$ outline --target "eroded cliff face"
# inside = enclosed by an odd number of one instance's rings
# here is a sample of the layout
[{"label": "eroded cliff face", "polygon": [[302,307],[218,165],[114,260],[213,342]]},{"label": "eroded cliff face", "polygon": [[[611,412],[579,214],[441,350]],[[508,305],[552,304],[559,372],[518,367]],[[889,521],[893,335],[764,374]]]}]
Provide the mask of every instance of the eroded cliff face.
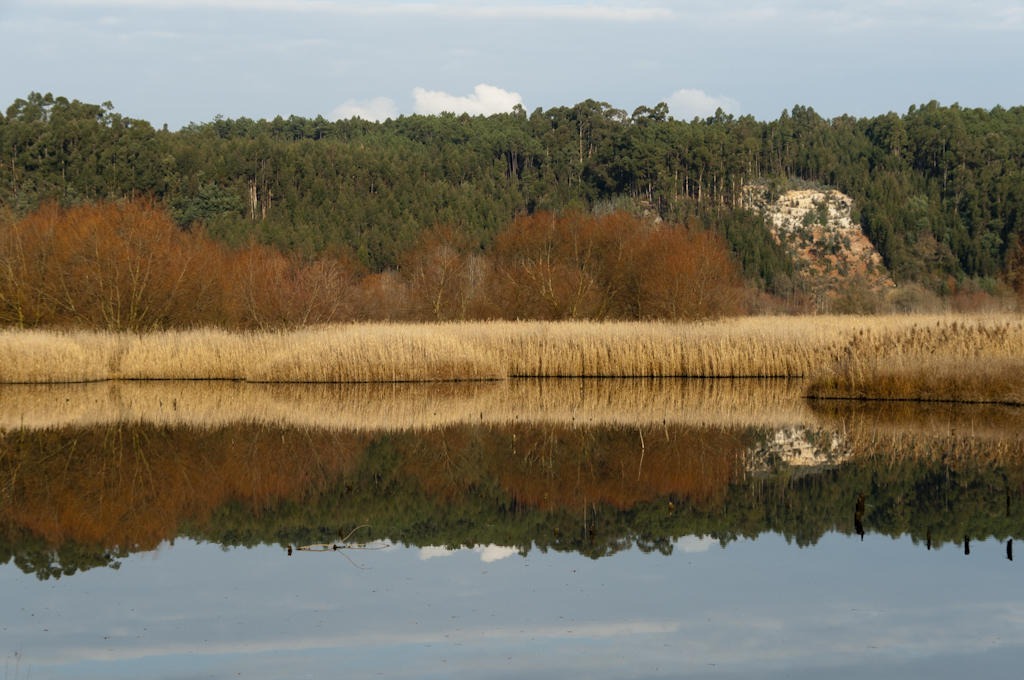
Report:
[{"label": "eroded cliff face", "polygon": [[807,189],[788,191],[772,203],[765,188],[754,186],[747,189],[746,201],[752,208],[764,211],[767,225],[778,242],[784,245],[792,257],[797,269],[806,279],[816,297],[833,296],[844,292],[844,287],[854,282],[872,289],[893,288],[895,284],[883,264],[881,257],[852,217],[853,199],[837,190]]}]

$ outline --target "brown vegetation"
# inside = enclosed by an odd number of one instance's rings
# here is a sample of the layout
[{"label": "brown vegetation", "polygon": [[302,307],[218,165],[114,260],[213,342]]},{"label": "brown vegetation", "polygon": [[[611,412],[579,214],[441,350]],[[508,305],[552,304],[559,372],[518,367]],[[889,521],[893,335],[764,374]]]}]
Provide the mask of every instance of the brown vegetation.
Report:
[{"label": "brown vegetation", "polygon": [[200,233],[181,232],[163,209],[144,200],[79,206],[64,211],[52,203],[18,221],[0,221],[0,324],[23,328],[46,327],[142,331],[203,325],[242,329],[293,326],[351,318],[358,267],[337,253],[307,262],[256,244],[233,252]]},{"label": "brown vegetation", "polygon": [[0,382],[21,383],[159,379],[163,380],[218,379],[257,382],[385,382],[487,380],[520,377],[598,377],[813,378],[813,397],[935,399],[1019,403],[1024,347],[1024,322],[1013,316],[945,317],[847,317],[751,317],[700,323],[499,322],[436,324],[355,324],[315,327],[289,332],[235,333],[207,330],[125,334],[81,332],[64,334],[41,331],[8,331],[0,333]]},{"label": "brown vegetation", "polygon": [[1024,323],[1011,317],[989,317],[915,323],[908,328],[867,329],[852,336],[809,386],[809,397],[834,398],[975,402],[1024,404]]},{"label": "brown vegetation", "polygon": [[500,236],[494,250],[493,269],[488,285],[496,316],[507,319],[664,319],[669,320],[714,318],[744,314],[744,291],[739,271],[720,238],[707,232],[692,232],[683,228],[652,228],[627,213],[618,212],[601,218],[576,212],[560,216],[543,213],[518,219]]},{"label": "brown vegetation", "polygon": [[[484,295],[483,284],[484,260],[479,254],[471,254],[472,243],[465,233],[445,225],[424,233],[413,250],[405,254],[402,261],[402,273],[407,286],[406,293],[408,308],[406,315],[415,319],[439,322],[470,318],[481,318]],[[402,314],[393,314],[385,318],[403,318]]]},{"label": "brown vegetation", "polygon": [[[180,231],[161,208],[143,200],[60,209],[53,203],[21,220],[0,221],[0,323],[18,329],[58,328],[64,331],[14,330],[0,333],[0,382],[60,382],[123,379],[222,379],[261,382],[375,382],[471,380],[553,376],[650,377],[814,377],[813,397],[834,397],[1023,402],[1024,333],[1017,317],[928,317],[724,318],[744,313],[748,299],[763,310],[771,305],[744,291],[737,268],[720,239],[710,233],[647,223],[627,214],[541,213],[517,219],[487,253],[475,249],[464,232],[442,225],[424,234],[398,271],[369,275],[344,254],[334,253],[313,260],[288,256],[254,243],[233,251],[202,234]],[[463,323],[438,326],[358,323],[402,320],[439,321],[473,319],[536,319],[562,323],[518,322]],[[954,307],[983,310],[992,301],[988,294],[963,286],[950,298]],[[855,285],[835,304],[855,313],[880,309]],[[912,307],[920,296],[909,288],[891,294]],[[265,331],[241,334],[199,327]],[[717,323],[678,323],[719,318]]]},{"label": "brown vegetation", "polygon": [[[805,377],[843,349],[851,336],[868,323],[862,319],[803,317],[796,319],[738,319],[702,324],[561,322],[502,322],[429,325],[409,324],[358,324],[327,326],[286,332],[236,333],[209,330],[160,332],[143,334],[55,333],[40,331],[8,331],[0,333],[0,355],[10,359],[0,366],[0,382],[67,382],[77,380],[130,379],[241,379],[260,382],[381,382],[490,379],[512,377]],[[887,321],[899,327],[910,323],[898,318]]]},{"label": "brown vegetation", "polygon": [[293,328],[329,322],[369,320],[438,321],[477,319],[697,319],[744,313],[743,283],[724,243],[715,235],[667,225],[657,228],[622,212],[602,217],[572,212],[557,216],[546,213],[516,219],[489,254],[478,249],[464,231],[443,224],[425,233],[401,259],[398,271],[371,275],[343,253],[325,253],[314,259],[286,255],[255,243],[233,250],[207,237],[201,230],[181,232],[163,208],[145,200],[79,206],[64,210],[52,203],[18,221],[0,219],[0,324],[24,328],[77,328],[132,331],[213,326],[232,330]]}]

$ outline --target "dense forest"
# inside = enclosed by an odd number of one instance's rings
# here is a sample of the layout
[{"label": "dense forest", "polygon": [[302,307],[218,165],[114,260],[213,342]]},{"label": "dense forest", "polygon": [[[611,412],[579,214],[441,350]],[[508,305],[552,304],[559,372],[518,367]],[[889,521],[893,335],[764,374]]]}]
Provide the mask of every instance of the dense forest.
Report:
[{"label": "dense forest", "polygon": [[472,117],[466,115],[404,116],[381,123],[279,117],[273,120],[223,119],[170,131],[115,113],[111,104],[95,105],[34,93],[10,106],[0,122],[0,200],[16,220],[53,199],[64,207],[103,200],[150,197],[166,206],[182,230],[201,225],[212,237],[240,246],[252,240],[311,257],[330,249],[343,251],[375,273],[400,266],[404,253],[439,223],[459,231],[476,249],[488,249],[517,216],[573,210],[602,215],[618,210],[717,233],[728,243],[748,280],[769,291],[778,273],[792,273],[792,264],[764,226],[764,217],[743,199],[752,184],[774,197],[790,188],[811,185],[835,188],[854,198],[855,216],[898,282],[917,280],[940,294],[968,278],[991,290],[999,280],[1024,288],[1024,243],[1024,108],[981,110],[929,103],[902,114],[825,119],[809,107],[795,106],[770,123],[722,114],[689,122],[671,119],[666,104],[638,108],[631,114],[592,99],[569,107]]}]

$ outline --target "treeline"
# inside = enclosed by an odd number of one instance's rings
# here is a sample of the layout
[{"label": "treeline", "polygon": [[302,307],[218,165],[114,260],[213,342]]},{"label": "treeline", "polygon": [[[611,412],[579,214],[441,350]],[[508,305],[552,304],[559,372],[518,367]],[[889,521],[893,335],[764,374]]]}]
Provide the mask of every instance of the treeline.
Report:
[{"label": "treeline", "polygon": [[374,274],[344,252],[330,250],[309,256],[254,242],[235,248],[210,237],[200,226],[186,232],[178,228],[165,208],[146,200],[87,204],[65,209],[53,202],[17,221],[0,221],[0,324],[17,327],[84,328],[133,331],[210,326],[234,329],[268,329],[357,320],[428,321],[499,319],[698,319],[740,314],[745,310],[745,289],[740,272],[723,241],[714,233],[665,224],[653,225],[621,211],[600,217],[574,211],[555,214],[540,212],[515,219],[485,252],[460,229],[444,224],[421,233],[394,270]]},{"label": "treeline", "polygon": [[167,203],[180,227],[203,223],[211,235],[240,245],[256,234],[260,242],[313,255],[328,248],[350,248],[359,262],[376,273],[395,266],[424,231],[439,223],[452,225],[476,245],[486,247],[519,215],[574,209],[602,214],[619,207],[719,233],[735,252],[747,277],[769,288],[778,272],[792,274],[791,264],[767,232],[762,216],[744,202],[744,187],[757,182],[773,196],[806,181],[835,188],[854,197],[857,218],[897,280],[919,280],[941,292],[950,279],[974,278],[991,286],[999,276],[1024,289],[1024,210],[1024,108],[981,110],[930,103],[902,114],[826,119],[801,105],[768,122],[722,114],[690,122],[672,120],[664,103],[627,112],[590,100],[573,106],[489,116],[408,116],[382,123],[296,118],[216,120],[172,132],[113,112],[110,103],[100,106],[34,93],[10,106],[0,124],[0,199],[19,217],[51,198],[65,204],[148,195]]}]

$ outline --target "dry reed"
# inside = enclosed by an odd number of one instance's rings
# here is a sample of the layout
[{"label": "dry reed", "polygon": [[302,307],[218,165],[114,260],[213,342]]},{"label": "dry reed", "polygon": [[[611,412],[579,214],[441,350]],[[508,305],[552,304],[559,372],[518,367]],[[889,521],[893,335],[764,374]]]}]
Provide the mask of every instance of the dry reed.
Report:
[{"label": "dry reed", "polygon": [[809,385],[808,396],[820,398],[869,399],[1024,404],[1024,326],[1019,317],[991,316],[931,320],[914,323],[908,328],[867,329],[854,335]]},{"label": "dry reed", "polygon": [[1024,323],[1015,315],[987,316],[901,316],[751,317],[700,323],[487,322],[422,325],[404,324],[363,324],[324,326],[288,332],[239,333],[211,330],[157,332],[148,334],[72,333],[9,330],[0,333],[0,383],[27,383],[159,379],[163,380],[218,379],[257,382],[396,382],[486,380],[514,377],[806,377],[814,379],[813,395],[867,398],[945,399],[1020,403],[1024,369]]}]

